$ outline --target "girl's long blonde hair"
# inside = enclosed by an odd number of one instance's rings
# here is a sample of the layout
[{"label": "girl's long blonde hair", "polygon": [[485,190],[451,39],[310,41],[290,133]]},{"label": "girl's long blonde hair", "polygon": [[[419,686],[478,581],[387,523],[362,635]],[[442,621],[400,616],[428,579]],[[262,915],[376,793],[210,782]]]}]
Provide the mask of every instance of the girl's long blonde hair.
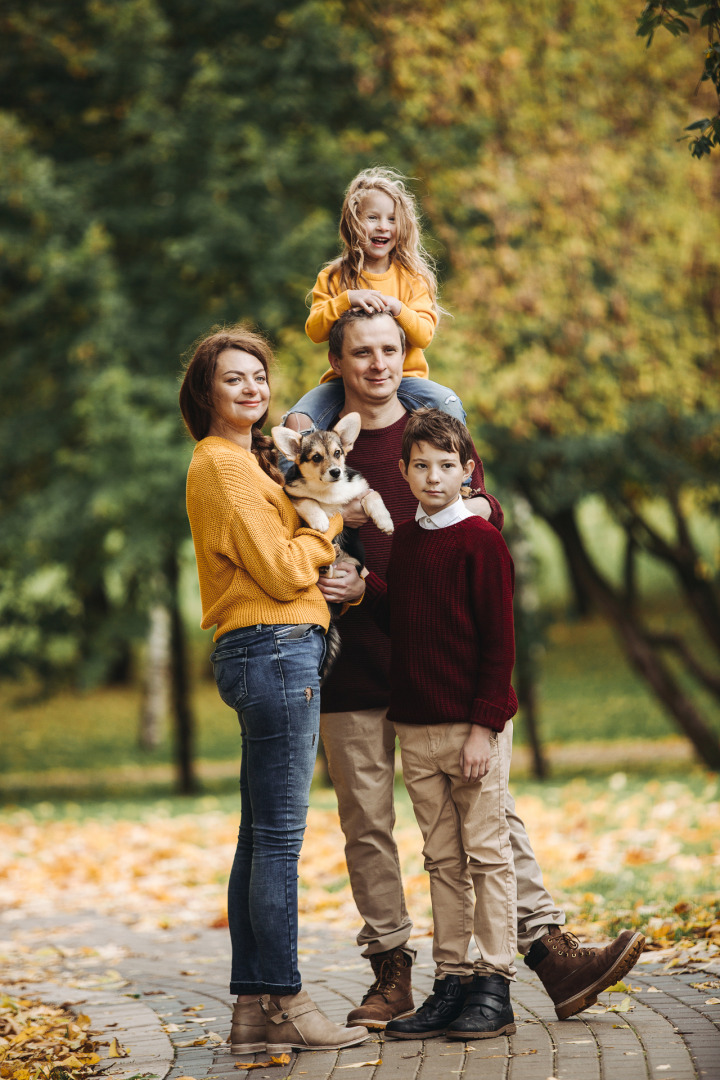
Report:
[{"label": "girl's long blonde hair", "polygon": [[396,209],[397,241],[390,258],[412,277],[419,277],[425,283],[436,311],[441,313],[437,301],[437,281],[432,258],[422,246],[415,199],[406,187],[404,175],[388,167],[371,167],[360,172],[351,182],[347,189],[342,207],[339,232],[344,246],[343,255],[327,264],[330,268],[328,283],[331,291],[342,292],[346,290],[367,287],[367,282],[362,281],[365,257],[360,244],[367,242],[366,231],[359,217],[359,213],[363,199],[372,190],[381,191],[392,199]]}]

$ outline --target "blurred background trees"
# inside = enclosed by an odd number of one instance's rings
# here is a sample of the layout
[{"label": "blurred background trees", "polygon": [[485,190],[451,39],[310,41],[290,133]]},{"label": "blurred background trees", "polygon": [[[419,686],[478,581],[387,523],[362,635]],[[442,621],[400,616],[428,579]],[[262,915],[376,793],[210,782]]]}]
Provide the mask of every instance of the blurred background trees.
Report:
[{"label": "blurred background trees", "polygon": [[[430,355],[433,376],[458,388],[496,486],[551,527],[567,560],[578,614],[599,611],[616,629],[628,659],[708,765],[720,766],[717,714],[720,619],[717,538],[720,394],[720,240],[718,163],[691,159],[676,136],[698,112],[716,109],[710,78],[695,91],[699,28],[677,41],[662,34],[646,52],[636,35],[638,14],[606,1],[541,0],[534,7],[499,1],[395,2],[159,0],[9,3],[3,12],[0,219],[2,362],[0,369],[0,445],[5,466],[0,484],[0,671],[14,679],[30,669],[48,688],[67,680],[83,686],[138,677],[134,661],[157,607],[168,612],[182,785],[194,786],[186,627],[188,559],[183,480],[191,449],[176,410],[180,356],[212,323],[245,319],[261,326],[277,343],[282,367],[275,382],[275,413],[317,379],[323,356],[304,338],[305,296],[320,265],[335,254],[337,221],[344,186],[359,168],[384,162],[414,176],[444,283],[445,318]],[[643,590],[643,554],[667,566],[691,621],[658,619]],[[622,551],[608,562],[586,520],[589,497],[615,521]],[[588,723],[602,723],[602,704],[593,702]]]}]

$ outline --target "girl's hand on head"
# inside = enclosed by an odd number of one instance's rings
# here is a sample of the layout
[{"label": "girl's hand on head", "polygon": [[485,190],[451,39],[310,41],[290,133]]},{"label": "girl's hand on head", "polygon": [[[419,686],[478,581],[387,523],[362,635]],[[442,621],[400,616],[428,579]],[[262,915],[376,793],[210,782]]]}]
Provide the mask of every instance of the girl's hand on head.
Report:
[{"label": "girl's hand on head", "polygon": [[351,307],[359,307],[368,313],[375,311],[383,312],[387,309],[386,300],[390,299],[376,290],[360,289],[358,290],[348,290],[348,296]]},{"label": "girl's hand on head", "polygon": [[400,314],[402,309],[402,302],[397,298],[384,294],[380,294],[385,306],[385,310],[397,318]]},{"label": "girl's hand on head", "polygon": [[492,742],[490,729],[474,724],[462,748],[460,756],[460,767],[466,782],[477,783],[486,775],[490,768],[492,756]]}]

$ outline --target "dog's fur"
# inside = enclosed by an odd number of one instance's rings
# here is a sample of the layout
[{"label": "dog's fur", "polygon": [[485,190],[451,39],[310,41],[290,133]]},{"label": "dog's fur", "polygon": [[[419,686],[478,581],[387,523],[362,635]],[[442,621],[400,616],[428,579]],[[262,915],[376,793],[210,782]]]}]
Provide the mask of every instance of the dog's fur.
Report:
[{"label": "dog's fur", "polygon": [[392,520],[379,494],[370,490],[369,485],[359,473],[346,465],[346,456],[353,446],[361,427],[361,419],[359,413],[351,413],[341,419],[331,431],[317,430],[302,434],[282,426],[274,427],[271,433],[275,444],[288,459],[294,463],[285,478],[285,492],[292,500],[299,514],[311,528],[324,532],[329,526],[329,518],[356,497],[361,498],[363,509],[381,530],[389,534],[393,532]]},{"label": "dog's fur", "polygon": [[[371,489],[361,474],[346,465],[346,455],[352,448],[361,428],[361,416],[357,413],[351,413],[339,420],[332,431],[316,430],[302,434],[282,426],[273,427],[271,434],[276,446],[293,463],[285,478],[285,492],[292,501],[302,519],[313,529],[324,532],[328,529],[330,517],[355,498],[360,498],[364,511],[382,531],[391,534],[394,528],[392,520],[379,494]],[[334,567],[343,561],[362,566],[362,550],[358,540],[350,538],[346,529],[334,543],[336,558],[332,566],[320,569],[327,576],[332,576]],[[326,678],[340,651],[339,633],[331,622],[327,637],[326,656],[321,673],[321,679]],[[332,615],[339,614],[340,605],[330,605]]]}]

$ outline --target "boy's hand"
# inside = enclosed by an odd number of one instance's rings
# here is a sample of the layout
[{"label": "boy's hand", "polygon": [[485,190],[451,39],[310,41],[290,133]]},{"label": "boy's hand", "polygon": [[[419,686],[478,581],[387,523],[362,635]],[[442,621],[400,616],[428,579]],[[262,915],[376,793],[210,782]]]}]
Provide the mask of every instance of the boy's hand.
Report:
[{"label": "boy's hand", "polygon": [[385,312],[388,306],[386,302],[390,298],[385,296],[376,290],[360,289],[358,290],[348,290],[348,297],[351,307],[358,307],[369,313],[376,312]]},{"label": "boy's hand", "polygon": [[491,729],[473,723],[470,732],[462,748],[460,756],[460,765],[465,782],[477,783],[486,775],[490,768],[492,753]]}]

